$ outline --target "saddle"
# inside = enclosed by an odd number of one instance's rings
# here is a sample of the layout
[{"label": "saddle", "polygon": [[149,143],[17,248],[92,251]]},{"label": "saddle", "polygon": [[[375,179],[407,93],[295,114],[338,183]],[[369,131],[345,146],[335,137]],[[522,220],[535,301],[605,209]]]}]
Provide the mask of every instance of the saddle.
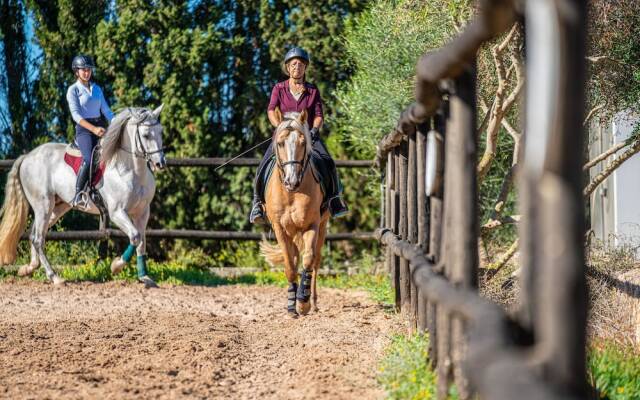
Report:
[{"label": "saddle", "polygon": [[[101,181],[103,176],[105,167],[104,163],[100,162],[99,163],[100,149],[99,145],[92,150],[92,161],[90,165],[89,174],[90,178],[84,190],[88,195],[96,206],[102,217],[108,213],[104,201],[97,188]],[[81,151],[74,142],[66,146],[64,158],[65,163],[71,167],[76,175],[76,177],[83,161]]]},{"label": "saddle", "polygon": [[[82,162],[82,155],[79,149],[75,143],[72,143],[66,146],[64,159],[67,165],[71,167],[76,175],[77,175]],[[105,168],[104,163],[99,163],[98,168],[95,167],[99,158],[99,146],[96,146],[93,151],[92,159],[93,161],[90,167],[90,175],[92,178],[90,181],[90,186],[95,187],[99,184],[103,176],[104,170]]]},{"label": "saddle", "polygon": [[[328,165],[328,162],[319,156],[316,152],[312,152],[309,166],[314,180],[320,185],[323,195],[323,200],[321,206],[321,213],[327,210],[329,198],[328,195],[336,190],[331,190],[335,184],[333,181],[331,170],[332,166]],[[264,203],[265,195],[264,191],[276,165],[276,159],[274,154],[265,167],[264,172],[260,174],[258,179],[261,179],[261,185],[258,186],[262,189],[262,192],[258,194]]]}]

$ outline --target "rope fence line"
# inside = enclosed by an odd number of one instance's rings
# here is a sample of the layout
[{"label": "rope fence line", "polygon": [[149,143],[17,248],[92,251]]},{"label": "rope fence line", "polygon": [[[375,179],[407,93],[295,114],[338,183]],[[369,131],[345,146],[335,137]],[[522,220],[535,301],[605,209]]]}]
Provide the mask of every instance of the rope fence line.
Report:
[{"label": "rope fence line", "polygon": [[[582,235],[581,156],[576,150],[585,141],[581,120],[584,103],[585,68],[584,59],[586,7],[583,1],[481,0],[479,14],[460,35],[443,48],[422,56],[417,65],[416,102],[403,111],[394,130],[379,142],[374,162],[384,176],[382,225],[375,235],[386,248],[386,262],[395,295],[396,308],[405,316],[411,329],[430,333],[429,355],[437,376],[437,399],[446,399],[453,383],[461,399],[579,399],[587,397],[585,354],[587,300],[583,261]],[[527,33],[527,73],[529,82],[539,82],[527,89],[525,130],[528,136],[520,179],[520,208],[522,212],[521,249],[521,298],[519,309],[512,315],[478,293],[478,244],[479,226],[476,169],[477,157],[475,56],[481,45],[509,28],[522,15]],[[553,82],[555,90],[542,82]]]},{"label": "rope fence line", "polygon": [[[202,240],[237,241],[259,241],[264,238],[275,240],[272,232],[264,233],[244,231],[223,231],[201,230],[167,229],[148,229],[145,236],[149,239],[179,239]],[[124,233],[116,229],[108,228],[108,218],[101,219],[99,230],[91,230],[48,232],[45,240],[73,240],[106,241],[116,238],[127,238]],[[213,167],[225,164],[230,158],[216,157],[212,158],[167,158],[167,166],[172,167]],[[343,232],[341,233],[328,233],[326,240],[331,241],[375,241],[375,232]],[[373,161],[367,160],[335,160],[336,166],[340,168],[370,168],[374,167]],[[259,165],[261,158],[238,158],[228,163],[228,167],[255,167]],[[0,160],[0,170],[7,170],[11,168],[15,160],[14,159]],[[22,234],[21,240],[28,240],[28,234]],[[101,253],[106,253],[107,246],[101,246]]]},{"label": "rope fence line", "polygon": [[[167,165],[170,167],[210,167],[219,166],[230,160],[229,158],[214,157],[216,158],[167,158]],[[336,166],[343,168],[370,168],[374,166],[374,162],[369,160],[335,160]],[[257,158],[239,158],[228,163],[229,166],[241,166],[254,167],[259,165],[261,159]],[[0,170],[10,169],[15,161],[14,159],[9,159],[5,160],[0,160]]]},{"label": "rope fence line", "polygon": [[[216,231],[194,230],[168,229],[149,229],[145,231],[146,238],[206,240],[235,241],[259,241],[263,239],[275,240],[275,236],[272,232],[262,233],[243,231]],[[109,228],[102,230],[62,231],[48,232],[46,236],[46,240],[80,240],[97,241],[118,238],[127,239],[127,235],[117,229]],[[374,232],[347,232],[343,233],[332,233],[328,234],[326,240],[331,241],[343,241],[347,240],[370,241],[376,240]],[[20,240],[28,240],[28,234],[24,233]]]}]

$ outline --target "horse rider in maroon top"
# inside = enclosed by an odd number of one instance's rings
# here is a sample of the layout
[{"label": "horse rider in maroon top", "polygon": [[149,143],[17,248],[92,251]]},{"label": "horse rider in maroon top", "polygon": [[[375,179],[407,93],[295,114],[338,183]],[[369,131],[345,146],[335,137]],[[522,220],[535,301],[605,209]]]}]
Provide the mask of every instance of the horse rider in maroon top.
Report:
[{"label": "horse rider in maroon top", "polygon": [[[314,161],[320,161],[329,172],[328,177],[331,182],[323,182],[328,209],[333,217],[338,217],[348,213],[348,209],[342,197],[342,186],[338,176],[334,161],[320,138],[319,131],[323,123],[323,105],[318,88],[314,85],[305,81],[305,72],[310,60],[308,53],[299,47],[294,47],[286,53],[283,64],[283,72],[290,78],[282,82],[277,83],[273,88],[268,108],[268,116],[270,123],[276,128],[278,124],[275,115],[275,109],[278,108],[283,115],[289,112],[301,112],[306,109],[311,127],[310,131],[313,144],[313,151]],[[268,167],[274,155],[272,146],[269,146],[258,168],[254,184],[253,204],[250,215],[250,223],[265,223],[264,206],[263,208],[264,197],[265,175],[269,169]]]}]

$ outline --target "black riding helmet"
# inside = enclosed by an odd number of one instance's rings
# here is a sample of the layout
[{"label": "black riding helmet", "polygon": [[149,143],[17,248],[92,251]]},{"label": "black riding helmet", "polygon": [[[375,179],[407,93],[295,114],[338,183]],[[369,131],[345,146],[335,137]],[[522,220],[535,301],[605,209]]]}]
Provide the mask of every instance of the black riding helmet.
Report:
[{"label": "black riding helmet", "polygon": [[72,65],[72,69],[74,72],[78,69],[89,68],[95,68],[95,65],[91,57],[86,55],[78,55],[73,58]]},{"label": "black riding helmet", "polygon": [[299,47],[292,47],[285,55],[284,60],[282,65],[282,69],[285,75],[289,76],[286,66],[288,62],[294,58],[299,58],[304,61],[307,65],[310,63],[310,59],[308,53],[303,49]]}]

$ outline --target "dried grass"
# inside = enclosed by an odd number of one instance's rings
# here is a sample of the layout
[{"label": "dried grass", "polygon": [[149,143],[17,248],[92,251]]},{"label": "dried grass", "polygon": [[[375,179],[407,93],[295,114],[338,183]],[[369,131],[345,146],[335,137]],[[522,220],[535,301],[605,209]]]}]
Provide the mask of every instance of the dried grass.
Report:
[{"label": "dried grass", "polygon": [[[631,346],[640,349],[640,265],[636,259],[637,248],[631,239],[619,240],[615,247],[612,240],[606,241],[592,240],[585,249],[587,281],[589,292],[588,336],[590,340],[604,340],[616,343],[622,346]],[[481,295],[501,305],[509,312],[516,312],[519,302],[519,285],[514,273],[519,265],[517,252],[510,262],[494,275],[492,270],[481,268],[479,282]],[[489,265],[487,261],[489,254],[498,255],[507,250],[489,245],[485,252],[481,252],[481,265]]]}]

